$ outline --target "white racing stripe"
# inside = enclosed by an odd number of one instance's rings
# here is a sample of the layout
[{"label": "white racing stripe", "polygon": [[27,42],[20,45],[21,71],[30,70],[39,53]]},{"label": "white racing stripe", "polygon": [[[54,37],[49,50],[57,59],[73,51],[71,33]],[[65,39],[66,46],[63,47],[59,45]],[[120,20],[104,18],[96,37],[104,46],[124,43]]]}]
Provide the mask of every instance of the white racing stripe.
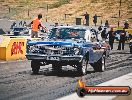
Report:
[{"label": "white racing stripe", "polygon": [[[122,76],[111,80],[100,84],[96,86],[130,86],[132,89],[132,73],[128,73],[130,74],[124,75]],[[73,94],[57,99],[58,100],[111,100],[115,98],[116,97],[118,96],[89,96],[89,95],[82,98],[78,97],[76,93],[73,93]],[[130,99],[132,100],[132,98]]]}]

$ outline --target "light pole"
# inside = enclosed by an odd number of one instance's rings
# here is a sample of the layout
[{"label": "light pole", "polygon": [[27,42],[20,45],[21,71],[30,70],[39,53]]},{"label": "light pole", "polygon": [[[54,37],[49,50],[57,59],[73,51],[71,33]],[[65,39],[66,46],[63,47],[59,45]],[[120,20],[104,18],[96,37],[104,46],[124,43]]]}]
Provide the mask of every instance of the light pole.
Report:
[{"label": "light pole", "polygon": [[47,10],[46,18],[46,22],[48,22],[48,15],[49,5],[48,3],[46,8]]},{"label": "light pole", "polygon": [[120,1],[119,11],[119,15],[118,24],[118,28],[120,26],[120,22],[121,12],[120,7],[121,9],[121,2],[122,4],[121,0]]},{"label": "light pole", "polygon": [[47,12],[48,14],[49,5],[48,3],[47,6]]}]

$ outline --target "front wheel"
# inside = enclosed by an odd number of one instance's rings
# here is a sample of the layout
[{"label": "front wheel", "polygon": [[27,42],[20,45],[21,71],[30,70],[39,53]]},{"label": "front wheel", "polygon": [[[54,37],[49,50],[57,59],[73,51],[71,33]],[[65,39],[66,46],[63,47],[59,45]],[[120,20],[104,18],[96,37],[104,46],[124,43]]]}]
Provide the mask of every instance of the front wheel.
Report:
[{"label": "front wheel", "polygon": [[81,74],[85,75],[87,72],[88,61],[84,59],[78,64],[80,65],[77,65],[77,70],[79,74]]},{"label": "front wheel", "polygon": [[32,60],[31,62],[31,66],[33,73],[34,74],[38,74],[40,67],[40,63],[38,61]]},{"label": "front wheel", "polygon": [[101,56],[103,57],[101,58],[96,62],[93,64],[92,65],[95,71],[100,72],[106,71],[105,70],[105,57]]}]

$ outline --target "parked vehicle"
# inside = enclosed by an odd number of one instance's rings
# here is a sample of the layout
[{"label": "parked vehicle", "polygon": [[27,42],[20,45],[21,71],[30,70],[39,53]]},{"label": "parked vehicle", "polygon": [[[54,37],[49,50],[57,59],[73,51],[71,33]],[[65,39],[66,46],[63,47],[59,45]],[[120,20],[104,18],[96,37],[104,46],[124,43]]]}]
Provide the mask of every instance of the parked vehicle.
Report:
[{"label": "parked vehicle", "polygon": [[25,27],[13,27],[12,31],[9,33],[12,34],[15,36],[28,35],[29,35],[29,28]]},{"label": "parked vehicle", "polygon": [[97,42],[95,41],[91,42],[92,34],[90,33],[90,29],[84,27],[70,26],[59,26],[51,29],[47,39],[43,40],[42,39],[38,40],[28,40],[27,43],[27,47],[26,56],[28,60],[31,60],[31,67],[34,74],[36,74],[39,72],[40,66],[50,64],[52,64],[52,68],[54,71],[58,71],[62,69],[62,66],[70,65],[75,68],[76,68],[78,73],[82,74],[86,74],[88,66],[92,66],[93,67],[95,71],[104,71],[105,69],[105,60],[109,53],[110,47],[107,43],[103,42]]},{"label": "parked vehicle", "polygon": [[[117,35],[115,35],[115,40],[118,41],[120,40],[120,33],[123,31],[121,30],[117,30],[113,33]],[[130,39],[129,38],[129,34],[130,33],[126,32],[126,40]]]}]

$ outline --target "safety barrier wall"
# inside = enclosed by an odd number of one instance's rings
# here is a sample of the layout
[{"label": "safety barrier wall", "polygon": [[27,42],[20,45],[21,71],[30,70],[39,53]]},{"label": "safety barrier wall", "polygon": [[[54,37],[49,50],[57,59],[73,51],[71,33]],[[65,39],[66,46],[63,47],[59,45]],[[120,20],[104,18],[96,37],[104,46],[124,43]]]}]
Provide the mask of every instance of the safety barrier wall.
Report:
[{"label": "safety barrier wall", "polygon": [[0,60],[8,60],[6,61],[11,60],[19,60],[27,58],[25,57],[26,51],[26,43],[27,39],[25,38],[20,38],[22,37],[18,38],[13,38],[1,36],[0,38],[2,41],[0,44]]}]

